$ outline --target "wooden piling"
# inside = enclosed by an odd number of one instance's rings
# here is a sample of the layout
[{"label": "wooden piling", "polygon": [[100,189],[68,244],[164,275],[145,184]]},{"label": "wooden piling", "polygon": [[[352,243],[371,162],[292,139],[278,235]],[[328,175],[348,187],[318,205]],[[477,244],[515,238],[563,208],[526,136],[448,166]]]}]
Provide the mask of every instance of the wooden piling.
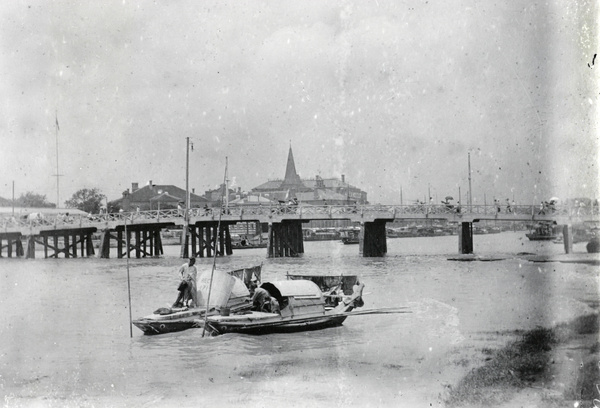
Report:
[{"label": "wooden piling", "polygon": [[362,224],[360,233],[359,234],[359,253],[364,257],[383,257],[387,252],[386,227],[385,226],[386,222],[378,220],[373,222],[366,222]]},{"label": "wooden piling", "polygon": [[461,222],[459,225],[459,253],[464,254],[473,254],[473,222]]},{"label": "wooden piling", "polygon": [[26,240],[27,244],[26,259],[34,259],[35,257],[35,236],[31,235],[27,236]]},{"label": "wooden piling", "polygon": [[572,226],[570,225],[564,225],[563,228],[563,243],[566,255],[567,254],[569,254],[573,252],[573,241]]}]

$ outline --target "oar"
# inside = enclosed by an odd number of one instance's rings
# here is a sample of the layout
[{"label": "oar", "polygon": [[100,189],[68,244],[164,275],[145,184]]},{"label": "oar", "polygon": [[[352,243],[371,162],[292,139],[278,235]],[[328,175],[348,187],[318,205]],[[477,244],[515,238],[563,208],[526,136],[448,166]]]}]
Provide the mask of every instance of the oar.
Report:
[{"label": "oar", "polygon": [[384,308],[380,309],[362,310],[356,310],[349,312],[343,312],[338,314],[349,315],[347,316],[354,315],[363,315],[386,314],[392,314],[413,313],[409,310],[402,310],[404,309],[408,309],[408,307],[398,307],[396,308]]}]

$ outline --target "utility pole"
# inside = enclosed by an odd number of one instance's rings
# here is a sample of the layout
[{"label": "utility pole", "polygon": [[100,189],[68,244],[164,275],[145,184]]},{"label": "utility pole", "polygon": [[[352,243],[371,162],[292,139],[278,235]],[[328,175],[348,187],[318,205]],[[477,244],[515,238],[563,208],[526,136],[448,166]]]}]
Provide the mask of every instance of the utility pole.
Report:
[{"label": "utility pole", "polygon": [[472,194],[471,175],[471,168],[470,155],[470,151],[468,154],[468,172],[469,192],[469,209],[471,212],[472,202]]},{"label": "utility pole", "polygon": [[402,186],[400,186],[400,204],[402,207],[403,203],[403,195]]},{"label": "utility pole", "polygon": [[57,117],[57,111],[55,111],[55,126],[56,148],[56,175],[55,173],[56,178],[57,200],[56,208],[60,208],[59,187],[59,177],[61,176],[59,172],[59,158],[58,137],[59,125]]}]

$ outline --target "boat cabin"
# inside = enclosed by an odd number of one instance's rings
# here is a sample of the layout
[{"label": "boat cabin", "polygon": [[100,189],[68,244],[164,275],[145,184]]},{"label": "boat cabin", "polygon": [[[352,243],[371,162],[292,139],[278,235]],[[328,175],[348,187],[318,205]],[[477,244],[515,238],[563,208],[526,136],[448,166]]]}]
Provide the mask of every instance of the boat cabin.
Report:
[{"label": "boat cabin", "polygon": [[304,315],[312,315],[325,312],[325,300],[320,289],[314,282],[307,280],[289,280],[287,281],[276,281],[263,283],[260,287],[264,289],[279,302],[280,308],[280,313],[282,317],[298,317]]}]

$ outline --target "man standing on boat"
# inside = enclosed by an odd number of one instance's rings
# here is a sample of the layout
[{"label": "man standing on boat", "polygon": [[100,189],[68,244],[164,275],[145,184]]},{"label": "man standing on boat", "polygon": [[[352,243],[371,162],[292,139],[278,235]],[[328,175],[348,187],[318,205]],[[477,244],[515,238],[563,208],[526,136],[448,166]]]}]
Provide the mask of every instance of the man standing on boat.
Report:
[{"label": "man standing on boat", "polygon": [[181,277],[181,279],[187,283],[187,287],[185,291],[180,292],[176,301],[175,304],[179,304],[179,303],[187,298],[188,301],[191,297],[192,303],[190,307],[198,307],[197,292],[196,280],[197,276],[197,269],[195,266],[195,258],[192,257],[187,264],[183,264],[179,269],[179,273]]}]

